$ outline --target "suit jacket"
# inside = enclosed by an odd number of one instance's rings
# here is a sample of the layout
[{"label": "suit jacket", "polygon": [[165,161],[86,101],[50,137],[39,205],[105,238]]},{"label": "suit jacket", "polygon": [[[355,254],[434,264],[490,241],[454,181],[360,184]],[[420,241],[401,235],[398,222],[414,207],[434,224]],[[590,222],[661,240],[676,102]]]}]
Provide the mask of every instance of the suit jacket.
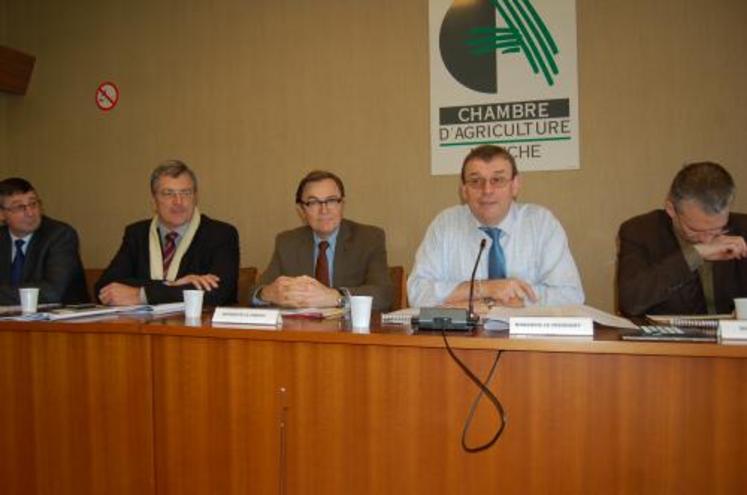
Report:
[{"label": "suit jacket", "polygon": [[[392,303],[393,289],[388,270],[385,236],[384,231],[378,228],[343,219],[340,225],[335,248],[332,286],[338,288],[344,287],[355,295],[373,295],[373,308],[384,311],[389,309]],[[281,275],[290,276],[308,275],[313,278],[315,272],[313,231],[307,225],[280,233],[276,238],[275,247],[271,262],[260,278],[260,284],[251,291],[251,295],[261,286],[269,284]]]},{"label": "suit jacket", "polygon": [[[638,316],[646,314],[705,314],[707,310],[701,283],[697,270],[691,270],[685,259],[674,232],[671,219],[664,210],[657,210],[635,217],[623,223],[619,231],[618,269],[617,278],[619,310],[627,316]],[[718,313],[728,313],[734,309],[733,298],[747,296],[747,260],[713,261],[713,278],[716,309]],[[727,229],[731,235],[747,236],[747,215],[732,213],[729,218]]]},{"label": "suit jacket", "polygon": [[[214,306],[236,303],[239,260],[239,243],[237,230],[233,226],[202,215],[200,224],[189,247],[182,258],[179,268],[177,278],[190,274],[202,275],[211,273],[220,277],[219,288],[204,292],[204,305]],[[151,280],[150,275],[149,232],[151,220],[143,220],[126,227],[121,247],[95,286],[96,298],[102,288],[112,282],[117,282],[136,287],[143,287],[149,304],[157,304],[171,302],[179,302],[183,300],[182,290],[194,287],[180,286],[167,286],[160,280]]]},{"label": "suit jacket", "polygon": [[[68,224],[43,216],[39,228],[35,231],[27,248],[21,285],[39,287],[39,303],[61,303],[66,304],[87,302],[89,301],[82,264],[80,258],[78,236],[75,230]],[[10,285],[12,246],[12,240],[7,226],[1,226],[0,231],[0,305],[19,305],[18,288]]]}]

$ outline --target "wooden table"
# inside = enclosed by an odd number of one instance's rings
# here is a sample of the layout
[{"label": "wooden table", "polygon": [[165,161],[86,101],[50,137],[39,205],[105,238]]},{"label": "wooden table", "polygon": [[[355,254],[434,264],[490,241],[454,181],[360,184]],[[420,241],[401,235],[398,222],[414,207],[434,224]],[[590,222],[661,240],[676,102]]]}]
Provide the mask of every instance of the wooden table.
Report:
[{"label": "wooden table", "polygon": [[[90,323],[0,322],[0,494],[146,494],[229,493],[348,494],[619,493],[623,494],[744,493],[747,483],[747,345],[624,343],[615,330],[598,329],[594,339],[508,338],[502,335],[450,336],[451,345],[479,376],[485,376],[499,350],[503,353],[492,386],[508,412],[508,426],[499,441],[486,452],[471,455],[461,450],[460,438],[465,418],[477,391],[448,356],[439,335],[411,335],[408,328],[375,326],[371,334],[354,334],[340,321],[289,320],[280,331],[214,328],[206,317],[200,326],[186,326],[180,317],[157,320],[122,318]],[[483,399],[469,435],[472,444],[486,440],[497,426],[497,415]]]}]

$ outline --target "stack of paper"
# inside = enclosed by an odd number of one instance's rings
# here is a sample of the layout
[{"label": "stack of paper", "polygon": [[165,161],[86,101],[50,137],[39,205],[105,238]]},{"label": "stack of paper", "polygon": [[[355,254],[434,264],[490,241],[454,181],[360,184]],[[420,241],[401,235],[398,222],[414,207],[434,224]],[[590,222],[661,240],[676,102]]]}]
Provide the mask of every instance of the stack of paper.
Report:
[{"label": "stack of paper", "polygon": [[175,313],[184,312],[185,306],[185,302],[176,302],[174,303],[168,303],[149,305],[137,305],[120,307],[118,312],[128,314],[146,314],[161,315]]},{"label": "stack of paper", "polygon": [[345,313],[344,308],[312,308],[290,309],[282,309],[280,312],[283,318],[314,319],[312,320],[333,319],[338,319],[344,317]]}]

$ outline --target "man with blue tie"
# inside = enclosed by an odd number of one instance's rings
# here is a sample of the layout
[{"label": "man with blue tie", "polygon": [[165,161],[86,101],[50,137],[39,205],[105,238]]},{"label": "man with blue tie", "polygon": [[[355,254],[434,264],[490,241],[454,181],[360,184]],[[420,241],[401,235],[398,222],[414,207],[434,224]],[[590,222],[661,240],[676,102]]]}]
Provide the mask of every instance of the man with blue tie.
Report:
[{"label": "man with blue tie", "polygon": [[578,271],[570,251],[564,229],[550,211],[538,205],[515,202],[520,188],[520,179],[513,156],[501,146],[483,145],[472,150],[463,161],[460,191],[465,204],[451,207],[441,212],[430,225],[416,254],[415,264],[408,281],[408,295],[410,304],[417,307],[441,305],[467,306],[469,299],[469,279],[483,239],[487,247],[478,267],[475,288],[475,299],[488,305],[521,306],[531,304],[552,305],[584,303],[584,295]]},{"label": "man with blue tie", "polygon": [[0,219],[5,223],[0,229],[0,305],[19,305],[19,287],[39,287],[39,303],[76,303],[87,302],[88,298],[80,255],[77,233],[71,226],[43,215],[41,200],[30,182],[21,178],[8,178],[0,182]]}]

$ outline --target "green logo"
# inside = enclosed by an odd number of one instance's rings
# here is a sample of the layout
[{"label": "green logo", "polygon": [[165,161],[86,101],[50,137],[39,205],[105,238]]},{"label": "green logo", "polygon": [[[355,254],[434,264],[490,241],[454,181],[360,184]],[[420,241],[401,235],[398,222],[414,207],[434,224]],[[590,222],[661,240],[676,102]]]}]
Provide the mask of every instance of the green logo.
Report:
[{"label": "green logo", "polygon": [[503,55],[522,55],[534,74],[541,75],[549,86],[553,86],[559,71],[556,61],[559,51],[557,44],[543,19],[529,0],[484,0],[467,3],[456,1],[449,9],[441,26],[439,42],[442,59],[447,69],[454,78],[466,87],[480,92],[497,93],[497,78],[498,70],[495,53],[499,52]]}]

